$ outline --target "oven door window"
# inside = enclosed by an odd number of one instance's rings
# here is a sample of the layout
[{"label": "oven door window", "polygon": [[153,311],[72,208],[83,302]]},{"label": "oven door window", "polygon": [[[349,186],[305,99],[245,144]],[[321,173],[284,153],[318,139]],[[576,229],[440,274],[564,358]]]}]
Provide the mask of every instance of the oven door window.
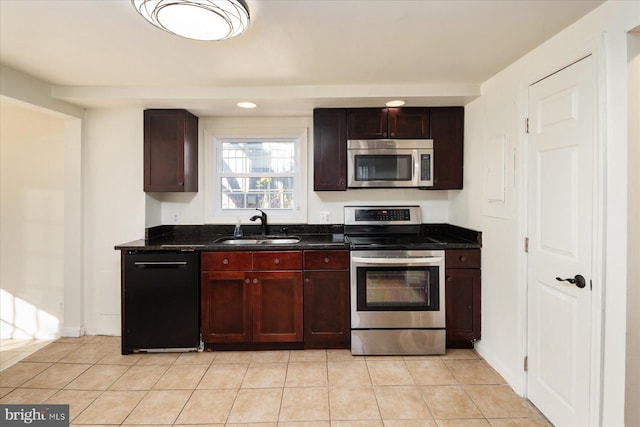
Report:
[{"label": "oven door window", "polygon": [[413,157],[411,154],[377,155],[366,154],[368,155],[354,155],[354,177],[355,181],[413,181]]},{"label": "oven door window", "polygon": [[357,311],[439,311],[438,267],[357,267]]}]

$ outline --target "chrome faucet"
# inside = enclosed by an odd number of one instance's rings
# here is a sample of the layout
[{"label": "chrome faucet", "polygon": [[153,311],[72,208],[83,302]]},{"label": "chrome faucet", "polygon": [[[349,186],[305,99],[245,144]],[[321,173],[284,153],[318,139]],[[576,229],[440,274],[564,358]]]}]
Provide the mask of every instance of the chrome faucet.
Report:
[{"label": "chrome faucet", "polygon": [[256,208],[256,210],[260,211],[262,215],[255,215],[250,218],[250,222],[251,221],[261,220],[262,228],[262,235],[267,235],[268,233],[267,214],[263,211],[259,209]]}]

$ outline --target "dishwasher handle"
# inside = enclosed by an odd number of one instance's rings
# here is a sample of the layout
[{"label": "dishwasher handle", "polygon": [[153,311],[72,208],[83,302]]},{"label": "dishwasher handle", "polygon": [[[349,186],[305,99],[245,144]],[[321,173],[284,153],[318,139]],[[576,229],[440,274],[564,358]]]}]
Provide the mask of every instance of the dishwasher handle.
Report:
[{"label": "dishwasher handle", "polygon": [[165,261],[167,262],[159,261],[138,261],[134,263],[135,267],[141,269],[169,269],[186,268],[188,262],[184,261]]},{"label": "dishwasher handle", "polygon": [[443,258],[441,257],[415,257],[397,258],[375,257],[351,257],[352,261],[359,264],[376,265],[434,265],[442,262]]}]

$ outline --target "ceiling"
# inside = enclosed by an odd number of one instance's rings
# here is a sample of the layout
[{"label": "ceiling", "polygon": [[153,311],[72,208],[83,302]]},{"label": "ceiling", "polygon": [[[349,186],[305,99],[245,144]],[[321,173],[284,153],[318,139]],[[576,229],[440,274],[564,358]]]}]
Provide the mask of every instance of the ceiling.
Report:
[{"label": "ceiling", "polygon": [[[145,108],[187,108],[199,116],[231,116],[308,115],[314,107],[381,106],[389,99],[405,99],[408,105],[461,105],[479,96],[480,84],[558,32],[600,5],[603,0],[371,0],[248,0],[251,17],[249,29],[241,37],[219,42],[207,42],[184,39],[156,29],[139,16],[128,0],[0,0],[0,63],[52,84],[55,97],[86,107],[117,106],[141,106]],[[259,106],[252,110],[241,110],[234,105],[239,101],[253,101]]]}]

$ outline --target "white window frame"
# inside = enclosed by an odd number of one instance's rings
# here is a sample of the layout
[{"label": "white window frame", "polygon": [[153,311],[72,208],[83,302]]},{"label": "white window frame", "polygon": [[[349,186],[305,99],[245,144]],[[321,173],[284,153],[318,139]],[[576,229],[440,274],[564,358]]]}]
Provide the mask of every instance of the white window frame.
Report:
[{"label": "white window frame", "polygon": [[219,184],[221,176],[219,169],[218,149],[223,142],[232,139],[263,140],[272,140],[276,139],[293,140],[295,145],[295,163],[294,180],[295,184],[294,195],[295,205],[293,209],[263,209],[267,214],[269,224],[295,224],[307,222],[307,164],[308,128],[270,128],[256,129],[217,129],[213,131],[204,130],[205,172],[205,223],[214,224],[235,224],[238,218],[242,224],[254,224],[248,219],[256,214],[256,209],[222,209]]}]

